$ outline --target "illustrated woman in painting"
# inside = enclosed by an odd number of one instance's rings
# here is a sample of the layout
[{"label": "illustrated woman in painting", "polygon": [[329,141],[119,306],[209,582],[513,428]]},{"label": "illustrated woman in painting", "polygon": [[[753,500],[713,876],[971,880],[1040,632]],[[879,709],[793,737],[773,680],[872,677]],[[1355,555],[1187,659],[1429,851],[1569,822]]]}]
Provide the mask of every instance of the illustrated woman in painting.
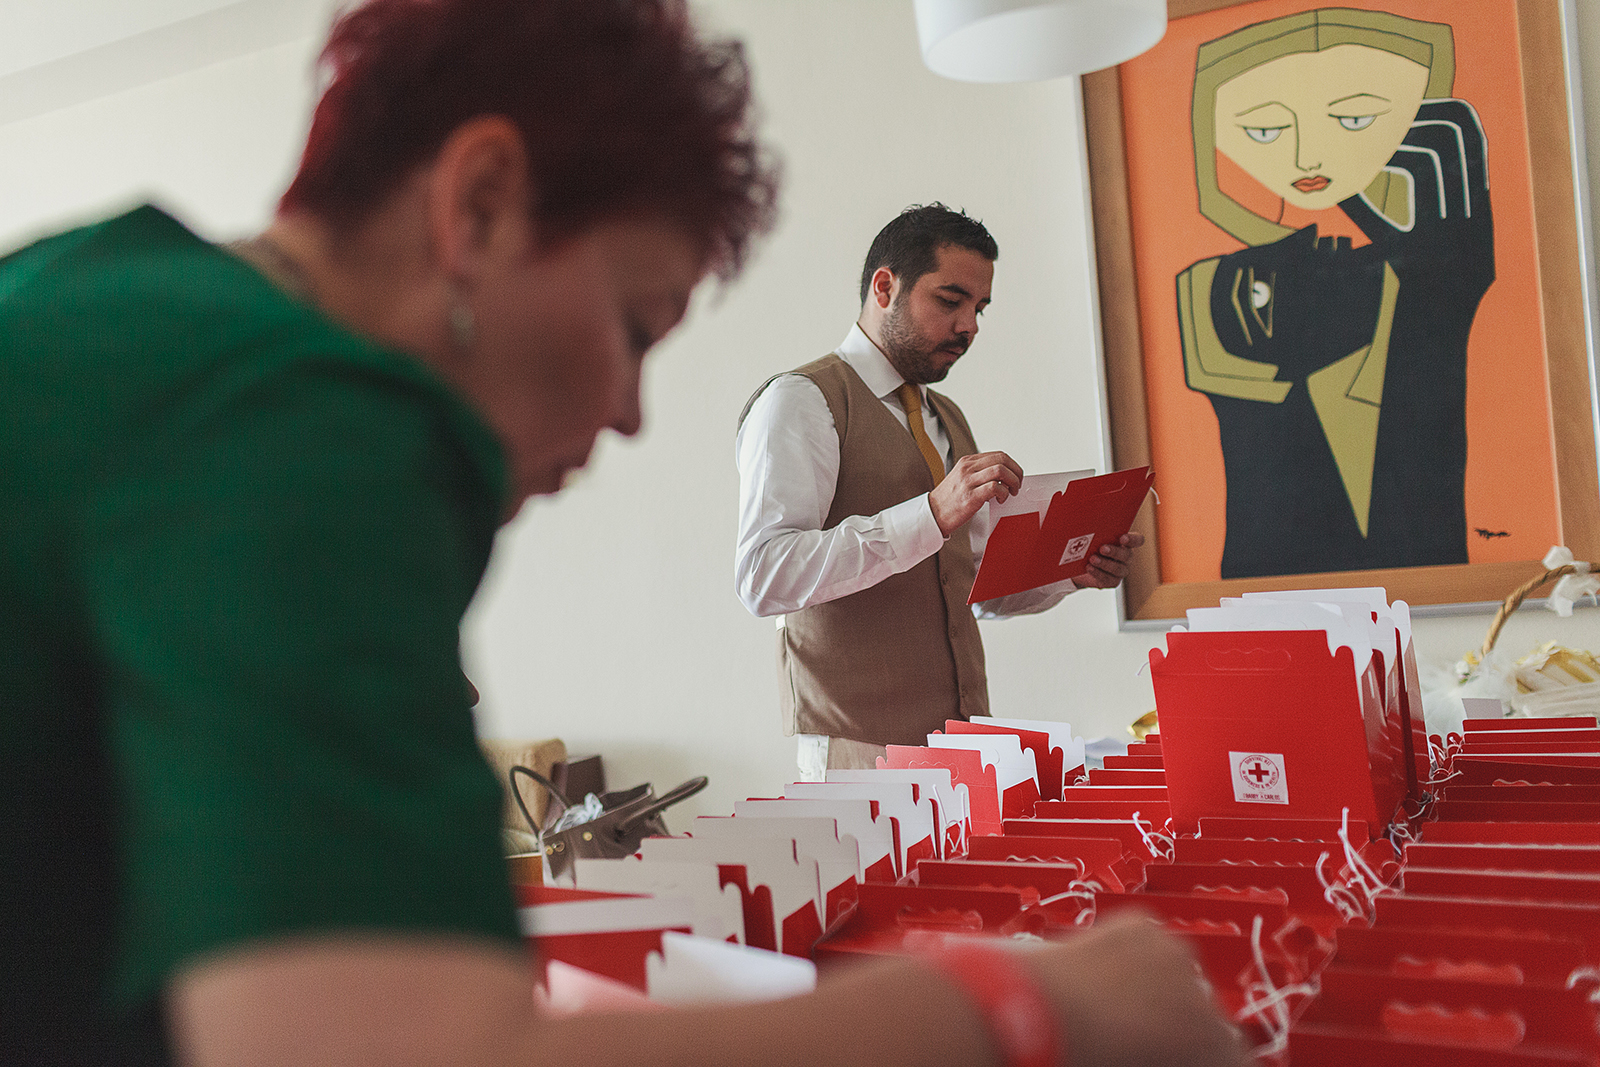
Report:
[{"label": "illustrated woman in painting", "polygon": [[1209,395],[1218,420],[1227,482],[1223,578],[1468,562],[1464,495],[1467,340],[1479,303],[1495,276],[1484,135],[1473,107],[1450,96],[1454,67],[1451,27],[1377,12],[1326,8],[1254,24],[1200,47],[1192,102],[1200,212],[1247,247],[1197,263],[1178,277],[1178,302],[1187,385]]}]

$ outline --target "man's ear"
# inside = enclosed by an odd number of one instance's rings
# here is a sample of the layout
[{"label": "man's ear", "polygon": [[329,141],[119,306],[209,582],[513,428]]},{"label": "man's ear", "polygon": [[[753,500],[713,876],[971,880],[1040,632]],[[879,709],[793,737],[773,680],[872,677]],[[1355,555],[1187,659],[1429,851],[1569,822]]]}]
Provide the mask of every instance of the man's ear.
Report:
[{"label": "man's ear", "polygon": [[888,267],[879,267],[874,273],[870,281],[868,299],[877,305],[881,309],[887,309],[892,301],[895,291],[897,279],[893,272]]},{"label": "man's ear", "polygon": [[434,250],[441,268],[450,278],[468,285],[491,261],[527,254],[537,241],[532,215],[533,191],[527,150],[518,127],[502,116],[488,115],[468,120],[450,133],[433,162],[430,186],[429,223]]}]

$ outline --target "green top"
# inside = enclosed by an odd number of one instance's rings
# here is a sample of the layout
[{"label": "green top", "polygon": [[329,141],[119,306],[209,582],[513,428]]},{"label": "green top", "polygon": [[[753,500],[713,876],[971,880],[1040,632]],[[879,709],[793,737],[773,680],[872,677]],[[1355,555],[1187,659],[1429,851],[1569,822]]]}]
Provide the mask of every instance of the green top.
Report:
[{"label": "green top", "polygon": [[458,653],[458,624],[484,571],[507,489],[503,455],[487,428],[423,365],[350,334],[155,209],[149,208],[46,239],[0,260],[0,807],[0,970],[10,986],[0,1012],[0,1048],[40,1051],[17,1062],[53,1062],[62,1042],[109,1042],[122,1062],[161,1062],[157,994],[178,969],[211,951],[293,933],[352,929],[447,932],[516,946],[518,936],[498,844],[499,787],[477,749]]}]

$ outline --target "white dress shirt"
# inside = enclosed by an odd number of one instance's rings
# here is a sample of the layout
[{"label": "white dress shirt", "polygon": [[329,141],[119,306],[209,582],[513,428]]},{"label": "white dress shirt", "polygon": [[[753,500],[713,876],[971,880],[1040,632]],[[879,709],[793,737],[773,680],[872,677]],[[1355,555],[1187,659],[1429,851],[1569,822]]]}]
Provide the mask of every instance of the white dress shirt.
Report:
[{"label": "white dress shirt", "polygon": [[[869,516],[849,516],[830,530],[821,529],[832,504],[840,465],[839,440],[832,414],[819,387],[804,375],[784,374],[772,382],[755,401],[735,440],[740,482],[740,513],[735,565],[736,588],[741,601],[755,616],[775,616],[856,593],[935,555],[945,541],[924,493]],[[856,324],[836,350],[909,433],[908,417],[896,393],[904,378]],[[1076,587],[1071,580],[973,605],[979,619],[1046,611]],[[970,536],[975,561],[980,561],[992,526],[986,505],[955,536]],[[949,472],[951,465],[949,436],[935,413],[924,404],[925,429]]]}]

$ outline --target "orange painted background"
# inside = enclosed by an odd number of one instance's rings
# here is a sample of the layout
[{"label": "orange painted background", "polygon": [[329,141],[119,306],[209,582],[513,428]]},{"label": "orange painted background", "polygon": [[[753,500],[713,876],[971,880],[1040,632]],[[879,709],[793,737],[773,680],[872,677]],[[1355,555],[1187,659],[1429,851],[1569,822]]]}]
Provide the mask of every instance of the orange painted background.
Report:
[{"label": "orange painted background", "polygon": [[[1218,579],[1225,529],[1225,475],[1216,421],[1208,398],[1185,385],[1175,294],[1175,277],[1193,263],[1244,247],[1198,211],[1190,111],[1198,45],[1246,25],[1327,5],[1377,10],[1454,27],[1456,67],[1453,95],[1474,105],[1485,128],[1497,274],[1476,314],[1468,348],[1466,513],[1472,563],[1536,559],[1561,540],[1541,314],[1515,0],[1391,0],[1375,3],[1260,0],[1173,21],[1158,46],[1120,68],[1136,270],[1153,464],[1160,504],[1156,511],[1163,582],[1186,582]],[[1342,211],[1296,213],[1283,220],[1296,228],[1317,220],[1322,232],[1357,233]],[[1222,176],[1226,188],[1251,180],[1238,171]],[[1472,532],[1481,527],[1509,535],[1486,540]]]}]

